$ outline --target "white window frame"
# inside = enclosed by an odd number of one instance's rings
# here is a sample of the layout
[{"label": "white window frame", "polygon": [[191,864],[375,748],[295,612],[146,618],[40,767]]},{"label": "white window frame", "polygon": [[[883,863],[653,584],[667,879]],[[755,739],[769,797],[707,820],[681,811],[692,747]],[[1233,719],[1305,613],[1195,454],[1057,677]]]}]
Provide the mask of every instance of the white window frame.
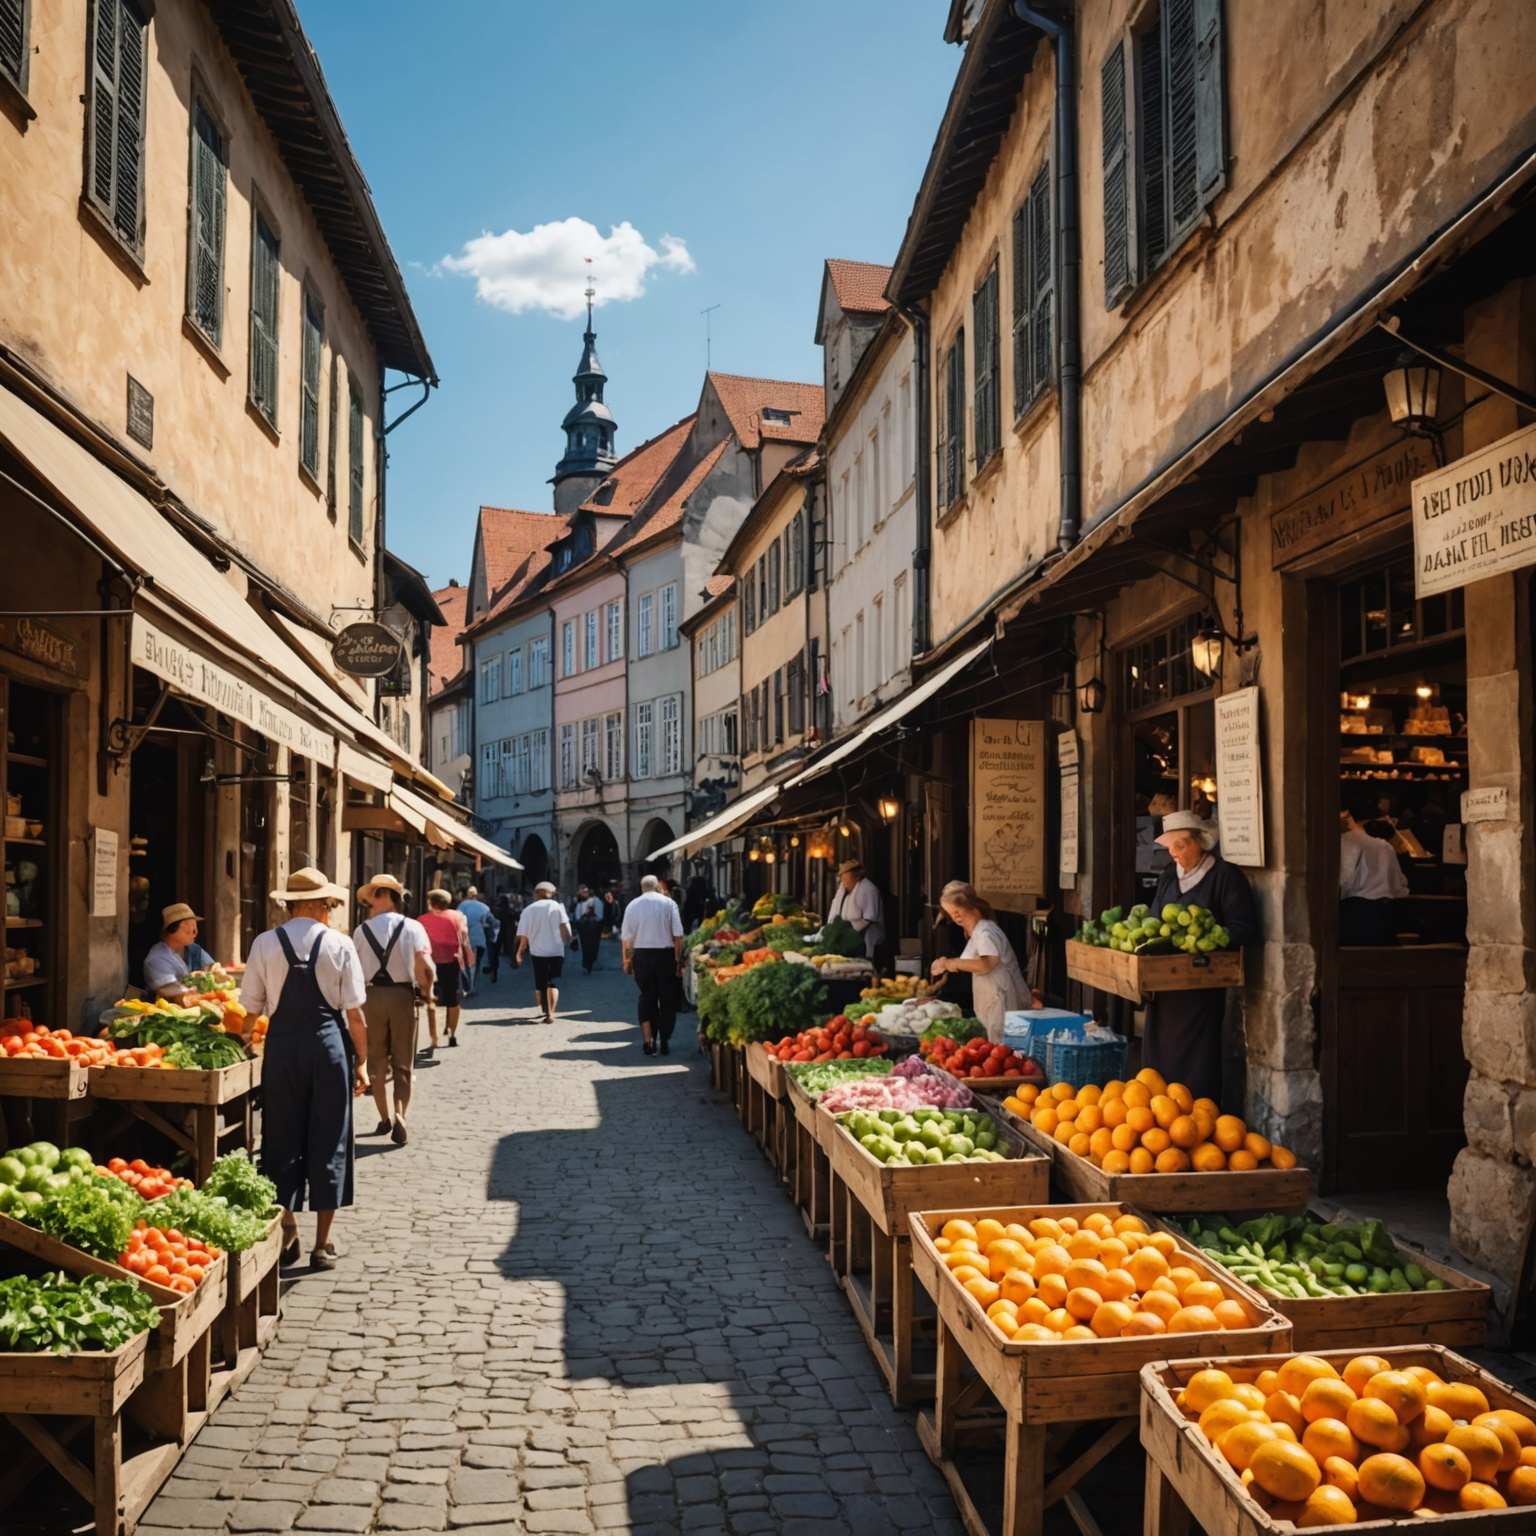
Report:
[{"label": "white window frame", "polygon": [[530,691],[548,686],[550,679],[550,639],[546,636],[537,636],[530,640],[528,646],[528,687]]},{"label": "white window frame", "polygon": [[660,770],[663,775],[674,775],[682,772],[683,762],[682,694],[671,694],[660,699]]},{"label": "white window frame", "polygon": [[584,615],[583,628],[583,670],[592,670],[600,664],[598,610],[594,608]]},{"label": "white window frame", "polygon": [[654,735],[654,705],[652,701],[636,702],[634,709],[634,748],[632,756],[632,778],[637,779],[651,778],[652,770]]},{"label": "white window frame", "polygon": [[609,782],[620,782],[624,773],[624,717],[622,711],[611,711],[603,717],[604,772]]},{"label": "white window frame", "polygon": [[599,739],[599,722],[597,717],[590,717],[580,721],[580,767],[583,783],[590,771],[598,767]]},{"label": "white window frame", "polygon": [[576,786],[576,739],[574,722],[563,722],[560,727],[560,790],[573,790]]},{"label": "white window frame", "polygon": [[482,743],[480,758],[480,781],[477,787],[477,799],[482,801],[495,798],[497,790],[496,782],[497,770],[496,743],[492,742]]},{"label": "white window frame", "polygon": [[638,605],[636,654],[640,659],[650,656],[654,650],[654,622],[655,600],[653,593],[645,593],[640,596]]},{"label": "white window frame", "polygon": [[550,787],[549,727],[542,727],[530,733],[530,792],[546,792]]},{"label": "white window frame", "polygon": [[505,738],[498,743],[498,768],[497,797],[507,797],[517,793],[514,771],[514,751],[515,743],[513,738]]},{"label": "white window frame", "polygon": [[497,656],[483,661],[480,668],[480,685],[479,702],[484,706],[498,701],[501,696],[501,658]]},{"label": "white window frame", "polygon": [[610,601],[606,606],[606,660],[611,662],[622,658],[624,654],[624,604],[621,598]]},{"label": "white window frame", "polygon": [[575,675],[576,669],[576,652],[575,623],[574,619],[566,619],[562,625],[562,676],[567,677]]},{"label": "white window frame", "polygon": [[521,695],[524,691],[523,682],[523,654],[521,648],[513,648],[506,653],[503,674],[505,689],[505,696],[509,698]]},{"label": "white window frame", "polygon": [[666,651],[675,648],[679,640],[678,587],[676,582],[671,582],[660,588],[658,605],[659,613],[659,648]]}]

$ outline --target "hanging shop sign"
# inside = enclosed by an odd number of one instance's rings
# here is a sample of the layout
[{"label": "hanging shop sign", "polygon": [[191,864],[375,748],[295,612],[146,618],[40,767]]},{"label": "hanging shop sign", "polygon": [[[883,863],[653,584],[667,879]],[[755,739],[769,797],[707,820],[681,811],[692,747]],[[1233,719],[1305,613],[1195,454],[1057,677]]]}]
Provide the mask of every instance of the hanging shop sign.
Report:
[{"label": "hanging shop sign", "polygon": [[1536,426],[1536,422],[1458,460],[1413,481],[1413,513],[1416,597],[1423,598],[1536,563]]},{"label": "hanging shop sign", "polygon": [[1301,498],[1270,514],[1272,568],[1281,568],[1311,554],[1347,534],[1358,533],[1408,508],[1414,478],[1430,471],[1434,462],[1426,443],[1413,437],[1377,454],[1324,482]]},{"label": "hanging shop sign", "polygon": [[79,643],[51,626],[29,617],[0,617],[0,647],[13,652],[49,669],[77,679],[83,676],[84,664]]},{"label": "hanging shop sign", "polygon": [[1012,911],[1029,911],[1046,889],[1044,802],[1047,727],[1044,721],[976,719],[971,722],[970,745],[971,870],[974,887],[993,905]]},{"label": "hanging shop sign", "polygon": [[240,721],[276,743],[328,765],[335,762],[336,739],[253,687],[248,682],[138,612],[132,620],[131,662],[170,683],[175,689]]},{"label": "hanging shop sign", "polygon": [[383,677],[395,670],[401,661],[403,648],[399,636],[385,625],[371,621],[362,621],[346,625],[332,641],[332,657],[338,667],[352,676],[368,678]]},{"label": "hanging shop sign", "polygon": [[1260,747],[1259,690],[1255,685],[1217,698],[1214,702],[1217,805],[1221,856],[1231,863],[1249,867],[1261,867],[1265,864],[1262,765]]},{"label": "hanging shop sign", "polygon": [[1059,775],[1060,825],[1058,870],[1062,886],[1073,886],[1080,867],[1080,838],[1079,805],[1080,765],[1078,737],[1075,731],[1067,731],[1057,737],[1057,756]]}]

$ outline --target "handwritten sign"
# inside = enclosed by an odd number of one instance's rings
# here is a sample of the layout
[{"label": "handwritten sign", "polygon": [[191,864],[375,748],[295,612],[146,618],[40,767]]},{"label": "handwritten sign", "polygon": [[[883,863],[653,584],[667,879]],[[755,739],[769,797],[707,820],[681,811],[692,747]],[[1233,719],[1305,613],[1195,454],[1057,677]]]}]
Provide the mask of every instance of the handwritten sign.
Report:
[{"label": "handwritten sign", "polygon": [[1080,866],[1080,828],[1079,809],[1080,763],[1078,738],[1075,731],[1069,731],[1057,736],[1057,757],[1059,776],[1060,826],[1058,872],[1064,886],[1074,886]]},{"label": "handwritten sign", "polygon": [[1045,890],[1044,805],[1046,726],[1042,721],[973,719],[970,736],[971,854],[972,883],[991,904],[1012,911],[1028,911]]},{"label": "handwritten sign", "polygon": [[1536,426],[1535,422],[1443,468],[1416,478],[1412,486],[1416,597],[1422,598],[1536,563]]},{"label": "handwritten sign", "polygon": [[1490,786],[1464,791],[1461,797],[1461,819],[1464,824],[1508,820],[1508,789],[1504,786]]},{"label": "handwritten sign", "polygon": [[1214,703],[1218,822],[1222,857],[1233,864],[1259,868],[1265,863],[1259,705],[1259,688],[1250,687],[1217,698]]},{"label": "handwritten sign", "polygon": [[1377,454],[1326,481],[1300,499],[1273,513],[1270,518],[1272,567],[1279,568],[1312,553],[1344,535],[1364,529],[1409,507],[1413,478],[1434,468],[1428,445],[1417,439],[1410,439]]},{"label": "handwritten sign", "polygon": [[119,835],[116,830],[98,827],[92,833],[92,875],[90,915],[97,918],[111,918],[117,916],[117,898],[119,879]]}]

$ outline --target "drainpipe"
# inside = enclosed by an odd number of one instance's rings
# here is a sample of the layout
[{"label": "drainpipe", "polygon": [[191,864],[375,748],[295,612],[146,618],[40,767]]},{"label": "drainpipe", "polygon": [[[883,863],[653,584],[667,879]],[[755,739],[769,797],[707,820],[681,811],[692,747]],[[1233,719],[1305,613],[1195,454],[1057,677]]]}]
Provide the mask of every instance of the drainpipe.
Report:
[{"label": "drainpipe", "polygon": [[931,471],[930,335],[927,315],[919,309],[898,302],[897,307],[913,328],[916,413],[915,505],[916,535],[912,560],[913,572],[912,652],[915,659],[927,652],[931,645],[930,608],[930,570],[932,522]]},{"label": "drainpipe", "polygon": [[1058,375],[1061,474],[1059,547],[1064,553],[1074,547],[1080,535],[1082,490],[1081,477],[1082,369],[1079,296],[1081,260],[1079,213],[1075,38],[1070,24],[1015,0],[1012,8],[1017,19],[1043,32],[1053,43],[1055,70],[1056,217],[1058,236],[1058,322],[1059,344]]}]

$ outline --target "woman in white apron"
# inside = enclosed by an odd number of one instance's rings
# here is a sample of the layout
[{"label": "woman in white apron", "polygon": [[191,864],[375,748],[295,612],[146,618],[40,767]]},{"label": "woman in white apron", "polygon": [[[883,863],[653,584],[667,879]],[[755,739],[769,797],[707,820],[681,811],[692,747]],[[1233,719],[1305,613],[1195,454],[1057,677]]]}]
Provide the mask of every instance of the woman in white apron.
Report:
[{"label": "woman in white apron", "polygon": [[936,978],[948,972],[965,972],[971,975],[976,1018],[986,1027],[988,1040],[1001,1042],[1006,1013],[1029,1007],[1033,997],[1011,943],[995,919],[990,905],[980,898],[970,884],[954,880],[944,887],[939,901],[946,915],[964,931],[968,940],[960,958],[935,958],[930,973]]}]

